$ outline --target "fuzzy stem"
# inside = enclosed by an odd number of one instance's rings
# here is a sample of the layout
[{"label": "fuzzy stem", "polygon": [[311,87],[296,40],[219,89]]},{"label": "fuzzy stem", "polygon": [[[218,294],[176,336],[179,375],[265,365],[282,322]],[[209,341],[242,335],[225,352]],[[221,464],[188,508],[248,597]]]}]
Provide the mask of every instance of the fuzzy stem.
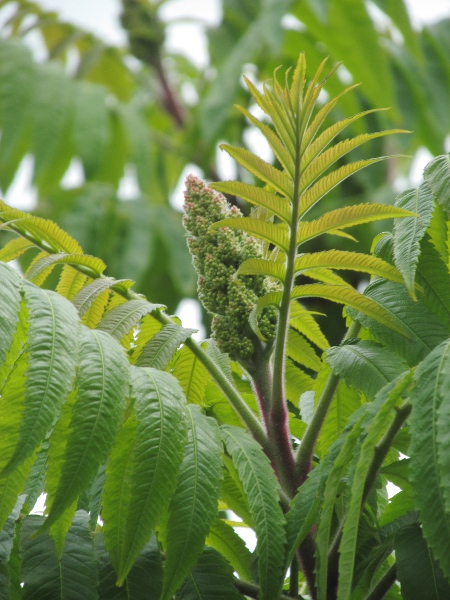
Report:
[{"label": "fuzzy stem", "polygon": [[[241,580],[235,578],[234,584],[238,591],[247,596],[251,598],[258,598],[260,591],[260,586]],[[298,595],[293,597],[292,595],[281,594],[277,600],[305,600],[302,596]]]},{"label": "fuzzy stem", "polygon": [[[311,467],[311,462],[315,446],[324,421],[338,385],[340,377],[331,372],[328,378],[314,412],[313,416],[300,445],[296,458],[297,483],[300,485],[304,482]],[[350,326],[344,338],[346,340],[353,337],[357,337],[361,326],[358,322],[354,321]]]},{"label": "fuzzy stem", "polygon": [[270,354],[264,355],[264,353],[260,352],[255,361],[255,366],[252,368],[248,368],[247,370],[251,378],[253,390],[258,401],[259,408],[261,417],[268,432],[270,427],[269,414],[271,403],[272,382],[273,378],[272,374],[272,370],[270,362]]},{"label": "fuzzy stem", "polygon": [[290,575],[289,594],[293,597],[298,597],[299,589],[298,580],[299,570],[299,566],[297,558],[295,556],[291,563],[290,571]]},{"label": "fuzzy stem", "polygon": [[395,562],[369,593],[365,600],[382,600],[395,582],[397,577],[397,568]]}]

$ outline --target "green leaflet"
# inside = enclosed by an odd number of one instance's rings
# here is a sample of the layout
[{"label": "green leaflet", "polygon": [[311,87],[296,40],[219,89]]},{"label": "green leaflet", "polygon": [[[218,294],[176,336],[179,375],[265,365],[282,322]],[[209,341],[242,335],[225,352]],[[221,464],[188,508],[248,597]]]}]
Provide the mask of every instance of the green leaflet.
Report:
[{"label": "green leaflet", "polygon": [[322,363],[318,356],[305,338],[292,328],[290,328],[288,334],[287,351],[287,355],[299,364],[315,371],[320,370]]},{"label": "green leaflet", "polygon": [[288,358],[286,360],[285,380],[286,394],[288,400],[297,406],[301,395],[306,391],[311,389],[314,384],[314,380],[301,369],[297,367],[293,361]]},{"label": "green leaflet", "polygon": [[7,263],[17,258],[23,254],[30,249],[35,248],[34,243],[22,237],[16,237],[7,243],[4,247],[0,249],[0,261]]},{"label": "green leaflet", "polygon": [[239,182],[230,181],[224,182],[216,182],[209,187],[223,193],[236,195],[259,207],[266,208],[288,224],[290,220],[290,207],[286,200],[263,188]]},{"label": "green leaflet", "polygon": [[28,337],[28,357],[29,365],[26,373],[25,396],[23,414],[20,423],[20,432],[16,447],[2,473],[9,473],[32,453],[42,442],[46,433],[50,428],[73,384],[76,362],[78,353],[79,321],[73,306],[55,292],[40,289],[24,280],[23,284],[27,306],[29,322]]},{"label": "green leaflet", "polygon": [[419,598],[430,600],[447,600],[450,596],[450,586],[432,555],[425,541],[419,524],[413,524],[402,528],[395,534],[394,545],[397,567],[398,578],[401,584],[402,596],[403,600],[415,600]]},{"label": "green leaflet", "polygon": [[136,345],[133,351],[131,356],[131,360],[132,364],[135,364],[138,358],[148,341],[154,337],[156,333],[162,329],[162,324],[157,321],[152,315],[148,314],[143,318],[141,324],[140,322],[139,330],[137,334]]},{"label": "green leaflet", "polygon": [[186,440],[186,425],[184,417],[185,400],[182,391],[171,375],[154,369],[131,367],[131,396],[134,408],[118,435],[106,470],[107,474],[102,503],[106,546],[118,575],[119,584],[123,583],[154,528],[167,508],[176,486],[178,471],[183,455],[183,451]]},{"label": "green leaflet", "polygon": [[178,353],[176,359],[172,374],[177,379],[181,386],[188,402],[204,407],[204,398],[207,382],[208,384],[209,374],[205,367],[188,347],[185,344]]},{"label": "green leaflet", "polygon": [[351,252],[334,250],[319,252],[308,254],[303,254],[297,257],[295,261],[295,272],[308,275],[308,270],[324,267],[338,270],[342,269],[347,270],[362,271],[380,277],[402,283],[403,279],[397,269],[388,263],[374,256]]},{"label": "green leaflet", "polygon": [[97,278],[105,270],[106,266],[102,260],[95,257],[82,254],[72,254],[58,253],[45,256],[36,262],[33,262],[26,274],[27,279],[34,282],[37,285],[41,286],[50,274],[54,267],[58,264],[68,264],[77,265],[83,268],[83,272],[90,277]]},{"label": "green leaflet", "polygon": [[[18,322],[18,317],[20,309],[21,298],[20,293],[21,285],[21,279],[16,271],[6,265],[0,263],[0,278],[2,283],[0,287],[0,300],[2,317],[0,320],[0,367],[4,364],[8,352],[12,344]],[[4,384],[0,379],[0,385]]]},{"label": "green leaflet", "polygon": [[430,223],[434,207],[434,199],[429,185],[425,182],[417,189],[409,189],[400,194],[396,199],[395,206],[401,207],[416,213],[416,216],[394,221],[393,239],[394,257],[396,266],[403,275],[406,286],[412,298],[416,300],[414,282],[420,250],[420,242],[426,231]]},{"label": "green leaflet", "polygon": [[162,307],[162,305],[154,304],[141,300],[131,300],[113,308],[107,312],[98,325],[97,328],[107,332],[119,341],[135,327],[146,314],[151,313]]},{"label": "green leaflet", "polygon": [[220,148],[225,151],[254,175],[272,187],[283,196],[290,200],[292,199],[293,189],[292,181],[286,173],[282,172],[245,149],[231,146],[227,144],[221,144]]},{"label": "green leaflet", "polygon": [[284,575],[284,548],[286,539],[284,519],[278,499],[279,493],[279,485],[266,457],[263,453],[261,447],[244,431],[238,428],[230,426],[222,426],[221,430],[226,447],[231,457],[246,496],[253,521],[253,526],[258,540],[256,550],[258,557],[258,563],[259,583],[261,587],[260,600],[273,600],[280,593]]},{"label": "green leaflet", "polygon": [[154,534],[137,558],[122,587],[116,587],[117,577],[104,544],[102,533],[96,534],[94,540],[99,575],[98,596],[99,600],[140,600],[159,599],[162,589],[163,567],[161,555]]},{"label": "green leaflet", "polygon": [[289,243],[288,230],[286,224],[276,224],[249,217],[235,217],[221,220],[211,226],[214,229],[225,227],[242,230],[263,240],[264,241],[274,245],[287,253]]},{"label": "green leaflet", "polygon": [[236,533],[235,529],[220,519],[216,519],[210,530],[206,540],[206,544],[221,553],[241,578],[248,581],[252,581],[251,565],[252,555],[242,538]]},{"label": "green leaflet", "polygon": [[410,385],[413,373],[408,372],[382,388],[378,394],[379,401],[385,400],[367,430],[367,434],[362,444],[350,491],[350,501],[342,534],[342,539],[339,548],[339,569],[338,600],[347,600],[351,597],[359,521],[366,479],[373,458],[375,446],[386,431],[389,422],[393,417],[393,409],[399,402],[402,395]]},{"label": "green leaflet", "polygon": [[294,287],[291,294],[291,298],[320,297],[326,299],[355,308],[361,311],[366,315],[380,322],[394,331],[406,337],[407,333],[403,327],[394,319],[384,307],[368,297],[361,294],[352,288],[347,286],[332,285],[324,284],[307,284]]},{"label": "green leaflet", "polygon": [[104,292],[105,292],[115,285],[122,283],[129,283],[131,288],[132,282],[129,280],[117,280],[106,277],[97,279],[87,285],[80,290],[73,299],[73,303],[77,309],[81,318],[94,303],[97,298]]},{"label": "green leaflet", "polygon": [[215,600],[219,598],[223,598],[227,600],[243,600],[243,596],[239,593],[233,583],[233,570],[224,558],[212,548],[207,548],[200,556],[198,561],[191,571],[185,582],[175,596],[175,600]]},{"label": "green leaflet", "polygon": [[395,283],[380,280],[372,283],[365,289],[365,295],[380,304],[390,315],[391,319],[395,319],[406,333],[408,337],[388,328],[381,323],[352,309],[346,310],[351,318],[358,321],[366,328],[382,343],[405,359],[409,366],[413,366],[421,360],[436,346],[444,340],[447,336],[441,322],[425,307],[419,302],[413,302],[403,286]]},{"label": "green leaflet", "polygon": [[379,204],[359,204],[336,209],[328,212],[312,221],[299,223],[297,234],[297,244],[301,244],[307,241],[325,233],[334,233],[334,230],[351,227],[360,224],[385,219],[413,216],[411,212],[400,208]]},{"label": "green leaflet", "polygon": [[329,344],[316,321],[315,320],[313,315],[318,313],[315,313],[309,311],[296,301],[292,301],[290,311],[290,320],[289,322],[290,326],[298,331],[322,350],[328,348]]},{"label": "green leaflet", "polygon": [[450,205],[449,201],[450,195],[450,169],[449,154],[446,155],[438,156],[428,163],[424,171],[424,177],[430,186],[434,196],[447,214],[447,218],[450,214]]},{"label": "green leaflet", "polygon": [[53,541],[47,533],[36,536],[37,532],[44,526],[45,517],[34,515],[27,516],[22,523],[20,541],[20,545],[22,560],[21,576],[24,583],[23,592],[23,600],[41,600],[45,598],[63,600],[98,600],[97,587],[98,581],[97,568],[92,536],[88,526],[89,515],[83,511],[78,511],[68,532],[61,561],[57,557]]},{"label": "green leaflet", "polygon": [[278,263],[270,260],[253,258],[244,261],[240,266],[237,273],[240,275],[251,275],[256,274],[269,276],[281,281],[284,281],[286,269],[284,264]]},{"label": "green leaflet", "polygon": [[174,324],[170,324],[165,326],[150,339],[143,348],[136,361],[136,366],[148,367],[152,367],[156,369],[164,370],[169,364],[178,347],[190,336],[197,331],[193,329],[185,329],[178,325]]},{"label": "green leaflet", "polygon": [[232,368],[232,364],[230,359],[228,355],[220,351],[216,342],[213,338],[206,341],[208,345],[206,352],[210,357],[222,371],[230,382],[235,386],[234,382]]},{"label": "green leaflet", "polygon": [[440,417],[446,415],[448,400],[448,391],[450,383],[450,342],[446,341],[434,349],[417,368],[414,379],[415,386],[410,396],[410,400],[413,407],[410,419],[411,441],[409,453],[411,457],[410,470],[413,492],[423,527],[424,536],[431,548],[445,575],[450,577],[450,548],[449,493],[445,486],[448,476],[441,466],[448,462],[442,453],[448,449],[448,425],[445,429]]},{"label": "green leaflet", "polygon": [[77,397],[67,434],[66,449],[62,464],[58,488],[53,499],[51,510],[45,524],[46,529],[53,524],[78,496],[96,474],[100,464],[104,463],[109,454],[123,415],[128,388],[129,368],[125,353],[119,344],[107,334],[101,331],[93,331],[83,327],[80,340],[80,360],[75,385]]},{"label": "green leaflet", "polygon": [[421,241],[420,256],[418,261],[416,278],[418,283],[423,291],[420,295],[420,299],[423,304],[438,317],[444,327],[450,334],[450,274],[449,270],[441,259],[437,251],[432,244],[427,234]]},{"label": "green leaflet", "polygon": [[400,356],[371,341],[361,341],[356,344],[347,344],[326,350],[326,359],[335,373],[344,379],[348,385],[363,393],[368,400],[372,400],[378,391],[404,371],[408,370],[408,366]]},{"label": "green leaflet", "polygon": [[167,530],[166,557],[162,600],[169,600],[184,580],[203,548],[208,531],[217,513],[217,502],[220,491],[220,483],[222,476],[221,456],[222,448],[217,424],[215,420],[202,414],[198,406],[188,405],[188,441],[179,474],[178,485],[170,503]]},{"label": "green leaflet", "polygon": [[84,275],[69,265],[64,265],[61,272],[56,290],[60,294],[69,300],[72,300],[75,296],[84,286],[88,278]]}]

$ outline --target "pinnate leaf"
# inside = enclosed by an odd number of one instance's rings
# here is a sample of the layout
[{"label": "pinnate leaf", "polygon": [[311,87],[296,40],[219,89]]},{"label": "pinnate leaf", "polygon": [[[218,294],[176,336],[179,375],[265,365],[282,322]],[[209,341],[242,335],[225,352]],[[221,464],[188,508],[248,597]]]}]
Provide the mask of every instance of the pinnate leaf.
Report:
[{"label": "pinnate leaf", "polygon": [[191,335],[197,331],[193,329],[185,329],[178,325],[174,324],[170,324],[165,326],[152,337],[143,348],[136,361],[137,366],[152,367],[157,369],[164,370],[170,362],[178,347]]}]

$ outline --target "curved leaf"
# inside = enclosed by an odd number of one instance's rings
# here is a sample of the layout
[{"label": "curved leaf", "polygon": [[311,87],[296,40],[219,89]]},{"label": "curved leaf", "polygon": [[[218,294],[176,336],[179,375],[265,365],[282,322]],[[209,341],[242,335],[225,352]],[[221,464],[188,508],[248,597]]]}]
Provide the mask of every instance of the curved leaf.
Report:
[{"label": "curved leaf", "polygon": [[345,380],[348,385],[363,393],[371,401],[379,390],[403,372],[408,370],[408,366],[400,356],[371,341],[361,341],[356,344],[348,344],[328,349],[326,353],[326,359],[335,373]]},{"label": "curved leaf", "polygon": [[220,482],[222,477],[221,456],[222,449],[216,421],[203,415],[197,406],[188,405],[188,440],[183,461],[181,465],[177,489],[170,503],[167,530],[166,557],[162,600],[169,600],[185,578],[203,548],[207,533],[217,514],[217,502],[220,491]]},{"label": "curved leaf", "polygon": [[237,217],[224,219],[212,225],[212,229],[218,229],[223,227],[227,227],[244,231],[278,247],[287,252],[289,241],[287,227],[283,224],[276,224],[249,217]]},{"label": "curved leaf", "polygon": [[231,565],[241,578],[248,581],[252,581],[251,564],[252,556],[243,539],[236,533],[235,529],[220,519],[216,519],[210,530],[206,539],[206,544],[221,553]]},{"label": "curved leaf", "polygon": [[134,410],[123,426],[117,437],[108,465],[103,497],[103,511],[105,542],[118,575],[119,586],[123,583],[150,536],[152,531],[167,508],[176,486],[178,470],[183,456],[187,426],[183,417],[185,402],[182,390],[171,375],[156,370],[131,367],[131,397],[134,402]]},{"label": "curved leaf", "polygon": [[300,222],[298,228],[297,239],[297,243],[300,244],[320,235],[344,228],[352,227],[359,224],[385,219],[392,218],[407,217],[412,215],[412,213],[401,208],[379,204],[358,204],[333,210],[310,222]]},{"label": "curved leaf", "polygon": [[263,275],[275,278],[283,282],[285,277],[286,270],[285,265],[280,263],[269,260],[257,258],[252,258],[244,261],[239,267],[238,272],[237,270],[238,275]]},{"label": "curved leaf", "polygon": [[193,329],[185,329],[178,325],[170,324],[165,326],[150,339],[143,348],[136,361],[137,366],[150,367],[157,369],[164,370],[170,362],[178,347],[190,336],[197,331]]},{"label": "curved leaf", "polygon": [[257,544],[259,583],[261,587],[260,600],[272,600],[277,597],[281,590],[284,574],[284,548],[285,542],[284,519],[278,499],[279,493],[279,485],[271,468],[268,460],[261,448],[246,432],[238,428],[230,426],[222,426],[221,430],[226,447],[239,474],[240,481],[247,498],[256,534],[258,539]]},{"label": "curved leaf", "polygon": [[[21,279],[17,272],[9,266],[0,263],[0,276],[1,280],[0,293],[1,316],[0,321],[0,366],[4,365],[7,353],[10,350],[19,320],[19,316],[21,301],[20,291],[22,286]],[[4,382],[0,380],[0,386]]]},{"label": "curved leaf", "polygon": [[437,157],[427,164],[424,171],[424,177],[430,186],[433,193],[439,203],[447,213],[448,218],[450,215],[450,155],[446,154]]},{"label": "curved leaf", "polygon": [[90,277],[97,278],[105,270],[106,266],[102,260],[95,257],[82,254],[74,254],[56,253],[42,258],[37,262],[28,270],[26,275],[28,279],[37,285],[41,285],[50,274],[52,268],[58,264],[75,264],[83,267],[83,272]]},{"label": "curved leaf", "polygon": [[226,181],[224,182],[215,182],[210,185],[211,188],[220,192],[240,197],[255,205],[269,210],[285,222],[290,223],[290,206],[286,200],[263,188],[248,184],[232,181]]},{"label": "curved leaf", "polygon": [[8,242],[0,251],[0,261],[5,262],[9,262],[17,258],[30,249],[35,247],[33,242],[22,237],[16,237]]},{"label": "curved leaf", "polygon": [[409,189],[400,194],[396,199],[395,206],[401,207],[416,213],[417,216],[410,217],[403,219],[394,221],[393,240],[394,257],[396,266],[403,275],[406,287],[414,300],[415,298],[415,289],[414,282],[420,251],[420,241],[424,235],[430,223],[434,207],[434,200],[429,185],[425,182],[417,189]]},{"label": "curved leaf", "polygon": [[204,398],[206,386],[208,382],[208,372],[203,364],[185,344],[178,353],[172,373],[174,377],[178,380],[185,394],[187,401],[200,406],[204,406]]},{"label": "curved leaf", "polygon": [[110,309],[97,326],[98,329],[105,331],[111,335],[119,341],[134,327],[135,327],[146,314],[151,313],[162,307],[162,305],[152,304],[143,300],[132,300]]},{"label": "curved leaf", "polygon": [[99,466],[104,463],[109,454],[116,434],[123,416],[126,395],[128,390],[129,366],[123,348],[108,334],[83,327],[80,345],[80,360],[75,384],[77,396],[67,434],[65,455],[62,459],[60,479],[45,526],[50,527],[78,496],[96,474]]},{"label": "curved leaf", "polygon": [[96,279],[84,287],[77,293],[73,299],[73,303],[77,309],[80,317],[84,315],[102,293],[109,289],[113,286],[121,282],[112,278],[107,277]]},{"label": "curved leaf", "polygon": [[410,396],[410,400],[413,407],[410,419],[411,441],[409,452],[411,457],[410,468],[412,489],[423,526],[423,533],[446,577],[450,577],[450,530],[448,490],[444,490],[443,483],[447,477],[440,466],[440,448],[445,449],[448,432],[438,428],[439,413],[446,410],[442,403],[448,404],[448,391],[450,384],[450,342],[446,341],[434,349],[417,368],[414,379],[415,386]]},{"label": "curved leaf", "polygon": [[425,306],[438,317],[444,327],[450,334],[450,274],[449,270],[441,259],[427,235],[421,240],[420,255],[417,267],[416,279],[423,292],[420,299]]},{"label": "curved leaf", "polygon": [[309,311],[296,301],[292,301],[290,311],[290,320],[289,322],[290,326],[298,331],[322,350],[330,347],[328,342],[314,318],[314,312]]},{"label": "curved leaf", "polygon": [[321,368],[322,362],[304,337],[291,328],[290,328],[288,333],[287,350],[287,356],[288,356],[298,363],[312,370],[317,371]]}]

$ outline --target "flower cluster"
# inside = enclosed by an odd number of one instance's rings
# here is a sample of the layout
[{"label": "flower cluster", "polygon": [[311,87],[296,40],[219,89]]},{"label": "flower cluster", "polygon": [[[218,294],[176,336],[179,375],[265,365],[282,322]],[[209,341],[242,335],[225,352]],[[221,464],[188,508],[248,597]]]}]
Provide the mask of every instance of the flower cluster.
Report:
[{"label": "flower cluster", "polygon": [[[190,174],[186,181],[184,226],[189,235],[187,239],[188,245],[198,277],[198,291],[200,300],[208,312],[214,315],[212,323],[212,333],[222,351],[230,354],[234,358],[248,361],[254,355],[256,338],[248,324],[249,314],[259,298],[270,291],[270,283],[262,276],[246,276],[242,277],[235,275],[239,267],[245,259],[262,257],[260,242],[246,233],[225,227],[210,232],[211,225],[223,219],[242,216],[238,208],[229,206],[224,196],[207,187],[203,181]],[[259,320],[259,328],[267,340],[273,339],[275,334],[276,312],[272,307],[264,310]]]}]

